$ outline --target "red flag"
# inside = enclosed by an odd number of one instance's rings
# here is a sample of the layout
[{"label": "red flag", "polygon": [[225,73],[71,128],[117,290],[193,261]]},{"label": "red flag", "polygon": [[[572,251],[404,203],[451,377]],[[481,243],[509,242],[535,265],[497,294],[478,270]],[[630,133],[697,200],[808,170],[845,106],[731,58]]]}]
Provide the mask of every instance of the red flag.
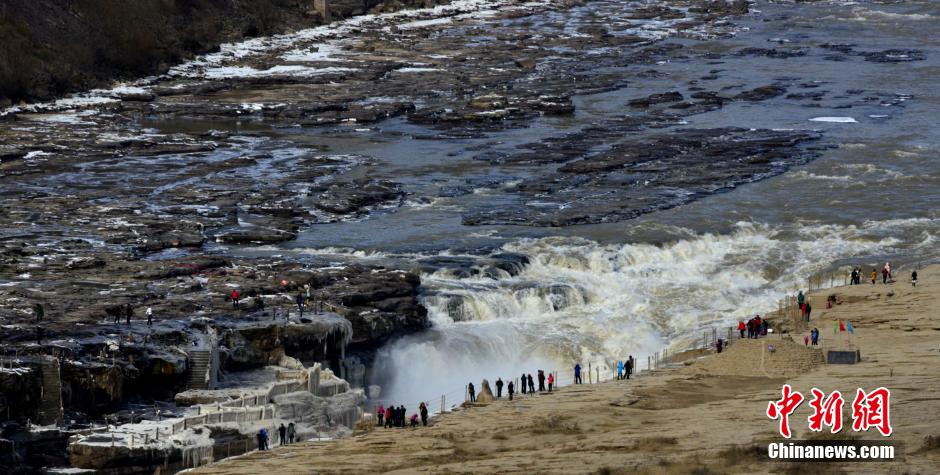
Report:
[{"label": "red flag", "polygon": [[841,332],[846,331],[845,323],[840,318],[839,323],[839,331]]}]

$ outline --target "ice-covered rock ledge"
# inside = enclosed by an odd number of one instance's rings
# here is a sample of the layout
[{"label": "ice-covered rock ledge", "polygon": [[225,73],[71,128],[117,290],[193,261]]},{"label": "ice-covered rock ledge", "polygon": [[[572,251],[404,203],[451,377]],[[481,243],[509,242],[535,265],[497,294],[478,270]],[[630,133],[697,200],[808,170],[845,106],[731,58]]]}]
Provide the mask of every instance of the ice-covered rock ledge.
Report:
[{"label": "ice-covered rock ledge", "polygon": [[277,443],[278,426],[294,422],[296,430],[296,440],[343,437],[350,434],[362,415],[361,405],[366,401],[361,390],[350,390],[349,384],[318,364],[306,369],[296,360],[286,358],[291,363],[278,372],[278,381],[260,387],[213,390],[187,391],[176,398],[178,402],[201,402],[190,407],[185,416],[103,428],[86,434],[73,436],[70,440],[68,449],[72,467],[95,470],[99,473],[152,473],[155,469],[175,471],[207,464],[219,459],[248,452],[257,448],[256,434],[262,429],[267,429],[270,446]]}]

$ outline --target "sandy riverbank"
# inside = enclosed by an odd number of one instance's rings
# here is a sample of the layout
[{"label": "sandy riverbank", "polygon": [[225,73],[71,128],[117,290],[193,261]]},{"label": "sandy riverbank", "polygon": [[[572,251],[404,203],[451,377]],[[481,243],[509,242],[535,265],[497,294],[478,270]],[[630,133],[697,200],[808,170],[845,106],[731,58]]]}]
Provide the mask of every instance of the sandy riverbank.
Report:
[{"label": "sandy riverbank", "polygon": [[[347,439],[321,443],[303,443],[265,453],[255,453],[195,470],[195,474],[434,472],[439,473],[795,473],[810,470],[819,473],[935,473],[940,463],[940,379],[940,323],[936,316],[940,306],[940,265],[921,270],[919,286],[912,288],[907,275],[888,285],[842,287],[814,293],[814,326],[820,329],[822,350],[842,344],[843,337],[836,338],[832,330],[836,319],[847,319],[856,327],[852,342],[860,349],[863,361],[857,365],[826,365],[803,346],[803,333],[793,332],[794,345],[775,337],[779,351],[765,355],[764,364],[740,364],[740,358],[759,358],[765,343],[742,342],[720,355],[710,355],[682,368],[657,371],[634,380],[563,388],[555,393],[500,402],[446,414],[427,429],[380,430]],[[805,465],[767,461],[765,443],[783,440],[776,432],[776,423],[764,415],[768,401],[779,399],[781,383],[786,382],[807,396],[813,386],[829,392],[838,388],[846,398],[843,436],[860,434],[862,439],[882,440],[878,432],[860,433],[851,432],[851,402],[858,386],[870,390],[883,385],[891,390],[891,418],[895,433],[890,439],[902,447],[899,459],[889,463],[834,463]],[[811,437],[805,420],[811,412],[807,400],[790,419],[795,440]],[[825,297],[835,294],[839,304],[825,310]]]}]

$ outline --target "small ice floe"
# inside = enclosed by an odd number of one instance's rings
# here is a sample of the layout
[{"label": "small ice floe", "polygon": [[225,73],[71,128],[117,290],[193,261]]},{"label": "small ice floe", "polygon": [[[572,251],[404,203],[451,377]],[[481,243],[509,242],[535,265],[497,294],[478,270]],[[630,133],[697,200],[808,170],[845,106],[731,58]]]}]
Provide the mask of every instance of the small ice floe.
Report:
[{"label": "small ice floe", "polygon": [[39,150],[35,150],[27,153],[24,157],[25,160],[31,160],[39,157],[51,155],[53,154],[43,151]]},{"label": "small ice floe", "polygon": [[56,467],[52,468],[44,468],[45,473],[52,474],[60,475],[87,474],[91,474],[95,473],[95,470],[89,469],[85,469],[70,467]]},{"label": "small ice floe", "polygon": [[397,72],[404,73],[415,73],[428,72],[438,71],[442,70],[438,68],[426,67],[405,67],[397,70]]},{"label": "small ice floe", "polygon": [[116,87],[112,88],[109,92],[115,95],[140,94],[147,94],[151,92],[149,90],[142,87],[123,84]]},{"label": "small ice floe", "polygon": [[834,116],[830,117],[826,116],[824,117],[815,117],[808,120],[815,122],[840,123],[857,123],[857,120],[851,117],[838,117]]}]

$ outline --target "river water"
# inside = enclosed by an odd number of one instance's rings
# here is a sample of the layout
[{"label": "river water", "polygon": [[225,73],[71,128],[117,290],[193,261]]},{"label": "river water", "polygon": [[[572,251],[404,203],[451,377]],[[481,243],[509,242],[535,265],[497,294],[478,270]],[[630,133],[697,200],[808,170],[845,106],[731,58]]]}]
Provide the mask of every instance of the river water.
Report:
[{"label": "river water", "polygon": [[[406,401],[409,408],[449,393],[459,399],[466,381],[507,379],[539,369],[567,371],[576,361],[598,367],[631,354],[639,360],[666,347],[676,351],[698,339],[703,329],[728,326],[747,316],[772,310],[784,294],[805,287],[808,276],[857,264],[867,270],[888,261],[903,273],[940,257],[939,169],[936,112],[940,107],[940,3],[929,1],[829,1],[806,3],[756,1],[749,15],[733,20],[733,36],[669,39],[694,53],[655,64],[656,75],[599,93],[574,95],[574,115],[538,117],[523,128],[511,128],[462,137],[439,135],[435,129],[396,117],[373,125],[305,128],[254,122],[147,119],[141,125],[165,132],[198,132],[221,129],[266,139],[245,142],[244,148],[290,158],[295,148],[313,147],[354,164],[369,156],[370,166],[349,166],[341,178],[385,179],[399,183],[407,194],[403,202],[356,219],[316,224],[301,231],[296,240],[277,245],[239,247],[215,245],[212,251],[243,255],[278,256],[316,263],[357,261],[423,269],[421,293],[433,326],[425,332],[391,341],[378,352],[371,373],[383,400]],[[627,221],[559,227],[462,224],[466,212],[504,207],[565,207],[550,196],[526,198],[505,191],[515,183],[538,175],[545,165],[497,165],[474,158],[484,153],[510,152],[520,145],[577,131],[624,116],[628,100],[673,90],[688,97],[701,85],[730,95],[763,84],[778,84],[803,98],[781,96],[762,101],[733,101],[714,111],[683,117],[683,123],[665,129],[733,127],[821,131],[824,148],[817,159],[781,174]],[[615,22],[624,11],[654,2],[599,1],[539,15],[497,20],[500,28],[537,31],[550,20],[576,31],[581,17],[605,15]],[[525,256],[529,262],[519,269],[473,272],[425,262],[481,262],[507,252]],[[890,62],[868,61],[856,53],[892,50],[918,49],[926,58],[909,62],[902,51]],[[803,52],[783,58],[759,54],[728,54],[748,47]],[[626,64],[584,74],[631,75],[648,66]],[[450,35],[466,34],[466,25],[454,23]],[[666,34],[650,21],[649,34]]]},{"label": "river water", "polygon": [[[757,12],[737,24],[745,28],[733,38],[694,43],[694,48],[718,51],[749,47],[807,47],[809,54],[784,60],[759,56],[725,57],[710,67],[726,71],[711,87],[734,89],[742,76],[767,82],[806,83],[835,97],[814,108],[793,101],[741,102],[687,119],[689,127],[741,127],[820,130],[831,147],[819,159],[784,174],[682,206],[619,223],[550,228],[461,225],[460,212],[506,198],[485,187],[468,196],[407,203],[404,208],[358,221],[315,226],[286,248],[291,251],[342,256],[352,253],[366,260],[407,260],[414,255],[456,255],[508,251],[527,255],[532,262],[517,276],[459,277],[445,270],[423,275],[424,298],[434,325],[429,331],[390,343],[378,356],[373,381],[384,386],[383,398],[414,402],[461,391],[465,381],[513,377],[540,368],[566,370],[576,361],[597,365],[632,354],[639,359],[664,348],[678,349],[698,338],[704,328],[727,326],[748,315],[772,310],[783,293],[804,288],[808,275],[858,264],[866,270],[886,260],[905,271],[938,258],[940,163],[937,159],[936,111],[940,109],[939,4],[913,1],[894,4],[870,2],[756,3]],[[403,139],[419,132],[404,122],[385,123],[372,137],[334,138],[330,144],[337,151],[374,156],[387,165],[377,169],[382,176],[406,183],[412,190],[483,177],[495,172],[471,159],[480,144],[497,142],[506,148],[621,113],[625,100],[667,90],[681,90],[687,81],[705,74],[700,63],[675,61],[658,66],[674,82],[666,85],[653,81],[610,92],[576,97],[574,118],[542,119],[527,129],[493,133],[483,139],[438,141]],[[825,51],[809,48],[827,43],[852,45],[860,51],[915,47],[928,52],[926,61],[886,64],[864,61],[841,62],[824,59]],[[851,90],[875,93],[879,99],[861,103]]]}]

